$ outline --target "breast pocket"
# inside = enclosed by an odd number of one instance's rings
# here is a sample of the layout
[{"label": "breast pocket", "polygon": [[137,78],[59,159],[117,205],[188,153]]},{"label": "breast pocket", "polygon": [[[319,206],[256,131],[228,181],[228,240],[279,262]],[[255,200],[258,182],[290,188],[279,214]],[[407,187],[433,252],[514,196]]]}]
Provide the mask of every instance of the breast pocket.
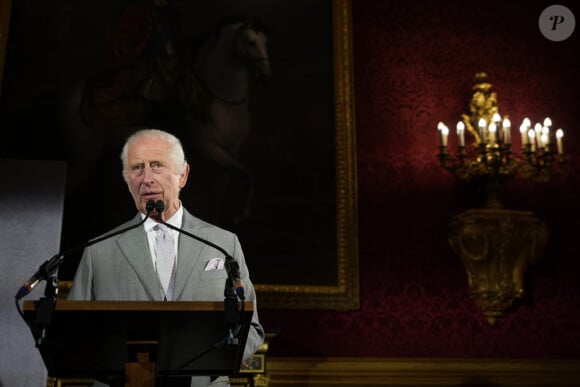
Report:
[{"label": "breast pocket", "polygon": [[211,301],[220,301],[224,299],[224,293],[227,276],[226,270],[212,270],[210,271],[203,271],[199,273],[199,280],[196,286],[193,287],[191,297],[196,300]]},{"label": "breast pocket", "polygon": [[221,269],[223,270],[214,270],[202,271],[200,276],[200,280],[203,281],[216,281],[221,280],[226,281],[224,280],[228,277],[227,276],[226,270]]}]

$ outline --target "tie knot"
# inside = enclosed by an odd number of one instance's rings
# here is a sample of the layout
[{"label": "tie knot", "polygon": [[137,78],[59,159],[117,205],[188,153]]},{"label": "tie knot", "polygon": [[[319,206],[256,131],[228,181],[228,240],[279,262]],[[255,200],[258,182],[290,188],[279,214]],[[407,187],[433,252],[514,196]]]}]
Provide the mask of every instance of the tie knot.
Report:
[{"label": "tie knot", "polygon": [[172,236],[170,228],[162,224],[157,224],[154,228],[156,232],[156,239],[159,240],[173,240],[173,236]]},{"label": "tie knot", "polygon": [[166,234],[169,230],[169,228],[163,224],[158,224],[154,226],[154,228],[157,234],[160,235]]}]

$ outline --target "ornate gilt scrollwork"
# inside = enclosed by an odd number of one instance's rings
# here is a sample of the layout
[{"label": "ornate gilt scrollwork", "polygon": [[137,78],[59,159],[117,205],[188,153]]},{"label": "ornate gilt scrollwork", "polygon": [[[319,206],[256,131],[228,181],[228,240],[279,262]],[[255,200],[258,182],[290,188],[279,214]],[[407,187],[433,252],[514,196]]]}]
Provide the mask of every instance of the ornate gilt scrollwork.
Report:
[{"label": "ornate gilt scrollwork", "polygon": [[493,325],[499,316],[524,294],[524,275],[528,264],[537,262],[547,242],[548,231],[544,223],[539,220],[529,211],[519,211],[486,208],[484,209],[472,209],[456,216],[450,224],[449,237],[451,247],[464,263],[468,277],[469,294],[483,311],[489,323]]}]

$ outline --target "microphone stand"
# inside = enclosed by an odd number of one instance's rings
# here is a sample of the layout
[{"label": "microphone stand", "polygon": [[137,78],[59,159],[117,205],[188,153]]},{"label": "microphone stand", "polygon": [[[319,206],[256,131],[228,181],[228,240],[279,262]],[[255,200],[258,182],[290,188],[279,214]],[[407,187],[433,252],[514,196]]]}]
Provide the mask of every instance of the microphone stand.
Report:
[{"label": "microphone stand", "polygon": [[[57,271],[67,255],[82,249],[140,226],[149,218],[151,213],[155,207],[154,200],[149,200],[146,205],[147,214],[141,222],[131,226],[89,241],[89,242],[58,253],[48,260],[44,262],[33,276],[20,287],[15,297],[16,306],[19,313],[30,328],[36,340],[36,346],[38,347],[42,345],[46,339],[46,330],[51,323],[57,299],[59,282],[57,274]],[[26,320],[23,312],[20,307],[19,300],[31,292],[34,287],[42,280],[46,280],[46,285],[44,295],[37,303],[34,327],[30,326]]]}]

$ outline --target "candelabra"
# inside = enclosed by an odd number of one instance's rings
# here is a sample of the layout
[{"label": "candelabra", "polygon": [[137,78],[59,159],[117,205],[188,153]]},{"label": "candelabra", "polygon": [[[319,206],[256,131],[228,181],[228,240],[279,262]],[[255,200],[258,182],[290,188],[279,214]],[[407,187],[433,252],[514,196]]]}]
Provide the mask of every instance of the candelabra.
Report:
[{"label": "candelabra", "polygon": [[[553,132],[551,118],[546,118],[532,127],[529,119],[525,118],[520,126],[521,150],[519,154],[512,153],[511,123],[507,114],[502,118],[499,113],[496,93],[488,81],[486,73],[478,73],[475,78],[474,91],[469,107],[469,114],[463,114],[456,127],[458,146],[456,156],[450,154],[448,144],[449,128],[441,121],[438,126],[441,142],[438,157],[442,166],[460,180],[476,184],[486,195],[484,208],[471,209],[455,217],[449,226],[449,242],[452,248],[462,259],[467,272],[469,289],[468,293],[482,309],[490,324],[524,294],[523,277],[528,264],[537,262],[547,241],[548,231],[545,225],[529,211],[517,211],[504,209],[497,193],[504,182],[515,177],[527,178],[539,182],[547,182],[565,166],[562,128]],[[465,129],[474,137],[472,149],[468,150],[465,145]]]},{"label": "candelabra", "polygon": [[[560,128],[553,132],[551,118],[545,118],[542,124],[537,122],[532,129],[530,118],[524,118],[519,130],[521,135],[521,151],[519,156],[512,152],[511,131],[511,123],[508,116],[500,117],[497,101],[497,93],[493,91],[485,73],[478,73],[475,78],[474,93],[469,105],[470,114],[462,114],[462,119],[456,125],[458,142],[457,153],[455,157],[450,154],[448,144],[449,129],[442,121],[438,125],[441,141],[439,159],[443,167],[449,171],[460,180],[477,183],[487,191],[486,208],[502,208],[497,196],[498,185],[509,179],[517,176],[543,182],[549,181],[554,173],[558,173],[565,165],[563,142],[564,131]],[[465,143],[465,128],[474,138],[472,152],[468,152]]]}]

